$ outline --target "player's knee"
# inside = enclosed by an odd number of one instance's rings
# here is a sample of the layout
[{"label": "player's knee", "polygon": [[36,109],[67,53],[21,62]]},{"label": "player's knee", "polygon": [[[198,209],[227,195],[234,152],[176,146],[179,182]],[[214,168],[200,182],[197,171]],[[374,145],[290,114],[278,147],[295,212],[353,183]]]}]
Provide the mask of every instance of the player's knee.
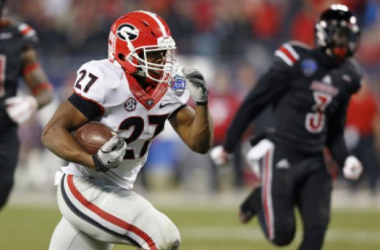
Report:
[{"label": "player's knee", "polygon": [[181,241],[179,230],[177,228],[171,220],[165,216],[164,216],[160,223],[160,239],[157,243],[157,248],[160,250],[176,250],[179,248]]},{"label": "player's knee", "polygon": [[7,201],[11,190],[13,186],[13,179],[12,177],[4,176],[0,176],[0,209],[5,205]]},{"label": "player's knee", "polygon": [[166,232],[162,238],[161,241],[160,246],[158,246],[158,249],[161,250],[177,250],[179,247],[181,242],[180,235],[180,234],[177,228],[176,228],[172,222],[173,225],[168,225]]}]

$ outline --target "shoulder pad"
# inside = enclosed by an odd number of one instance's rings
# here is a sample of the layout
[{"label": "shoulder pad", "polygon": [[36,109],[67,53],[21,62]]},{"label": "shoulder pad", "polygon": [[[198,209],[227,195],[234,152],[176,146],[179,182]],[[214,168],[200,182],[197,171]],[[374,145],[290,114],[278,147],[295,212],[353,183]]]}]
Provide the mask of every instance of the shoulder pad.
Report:
[{"label": "shoulder pad", "polygon": [[312,47],[306,44],[299,41],[293,40],[294,41],[290,41],[289,44],[296,50],[311,50],[312,48]]},{"label": "shoulder pad", "polygon": [[353,78],[353,81],[355,92],[360,88],[362,81],[363,75],[363,71],[360,65],[354,58],[351,58],[347,60],[347,62],[349,66],[348,70]]},{"label": "shoulder pad", "polygon": [[106,59],[103,60],[94,60],[87,63],[87,65],[91,65],[91,67],[95,69],[102,75],[108,79],[107,87],[113,89],[118,88],[121,82],[120,80],[124,77],[123,76],[124,72],[119,64],[115,64]]},{"label": "shoulder pad", "polygon": [[289,66],[293,66],[300,58],[300,57],[299,53],[291,43],[283,43],[275,52],[275,56],[279,57],[284,62]]},{"label": "shoulder pad", "polygon": [[104,90],[107,85],[105,81],[104,73],[102,69],[98,63],[98,61],[91,61],[82,65],[77,72],[77,77],[74,84],[74,91],[81,96],[85,97],[86,99],[94,101],[98,103],[102,103],[104,99],[105,90]]},{"label": "shoulder pad", "polygon": [[356,75],[360,78],[362,78],[363,72],[362,67],[360,65],[355,59],[351,58],[347,60],[349,61],[348,62],[353,70],[352,73],[354,73]]},{"label": "shoulder pad", "polygon": [[36,32],[32,27],[25,23],[22,23],[18,25],[18,30],[21,34],[22,36],[28,38],[26,37],[31,37],[36,35]]},{"label": "shoulder pad", "polygon": [[22,24],[17,24],[17,29],[24,41],[25,45],[26,46],[30,45],[35,46],[37,45],[38,41],[37,33],[36,32],[32,27],[25,23],[20,23]]}]

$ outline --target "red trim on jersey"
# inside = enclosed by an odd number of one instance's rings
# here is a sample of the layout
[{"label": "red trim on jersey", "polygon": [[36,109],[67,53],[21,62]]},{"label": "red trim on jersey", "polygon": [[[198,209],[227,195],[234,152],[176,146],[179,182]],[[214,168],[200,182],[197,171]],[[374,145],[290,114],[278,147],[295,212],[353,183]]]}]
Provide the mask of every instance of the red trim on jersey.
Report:
[{"label": "red trim on jersey", "polygon": [[[157,85],[154,89],[151,89],[150,93],[147,93],[141,86],[134,77],[127,73],[126,74],[126,75],[129,85],[131,91],[137,100],[148,110],[152,109],[160,100],[165,94],[167,90],[167,84],[161,83]],[[147,104],[151,101],[153,101],[152,105]]]},{"label": "red trim on jersey", "polygon": [[92,99],[85,97],[81,94],[77,92],[74,89],[74,93],[80,97],[85,100],[93,103],[97,105],[101,110],[101,115],[103,116],[105,112],[105,110],[103,106],[96,101]]},{"label": "red trim on jersey", "polygon": [[137,227],[124,221],[105,211],[90,201],[85,198],[75,186],[73,179],[73,175],[67,175],[67,180],[68,186],[71,192],[78,201],[84,206],[96,214],[103,219],[111,223],[128,231],[131,231],[145,241],[149,247],[150,250],[158,250],[158,249],[153,240],[149,235]]},{"label": "red trim on jersey", "polygon": [[22,72],[24,75],[29,73],[35,70],[40,67],[40,64],[37,62],[33,62],[35,63],[32,63],[24,67]]},{"label": "red trim on jersey", "polygon": [[23,36],[28,35],[26,34],[33,30],[30,26],[26,26],[25,28],[20,31]]},{"label": "red trim on jersey", "polygon": [[287,48],[283,46],[282,45],[279,49],[280,51],[284,53],[286,57],[294,63],[297,61],[297,60]]},{"label": "red trim on jersey", "polygon": [[32,91],[33,95],[36,95],[40,90],[47,89],[53,89],[53,86],[49,83],[45,83],[41,84],[38,86],[32,89]]}]

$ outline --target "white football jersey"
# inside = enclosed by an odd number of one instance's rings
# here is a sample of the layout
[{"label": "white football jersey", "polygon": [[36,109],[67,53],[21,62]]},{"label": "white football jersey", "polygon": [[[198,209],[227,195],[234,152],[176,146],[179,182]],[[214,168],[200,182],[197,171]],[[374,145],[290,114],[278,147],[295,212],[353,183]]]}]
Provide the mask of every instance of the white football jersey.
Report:
[{"label": "white football jersey", "polygon": [[127,143],[127,151],[123,161],[118,168],[112,169],[105,173],[96,171],[84,166],[74,163],[70,163],[67,167],[63,167],[63,172],[81,176],[96,177],[104,178],[124,188],[132,189],[138,173],[146,161],[150,143],[156,135],[160,133],[164,128],[165,121],[169,118],[172,113],[182,106],[186,104],[189,98],[189,94],[186,88],[182,72],[179,69],[171,87],[166,84],[160,83],[152,93],[146,93],[132,76],[125,73],[117,63],[113,63],[106,59],[98,61],[91,61],[83,65],[77,72],[77,77],[74,87],[76,94],[87,100],[94,102],[101,107],[103,114],[99,121],[106,124],[124,138]]}]

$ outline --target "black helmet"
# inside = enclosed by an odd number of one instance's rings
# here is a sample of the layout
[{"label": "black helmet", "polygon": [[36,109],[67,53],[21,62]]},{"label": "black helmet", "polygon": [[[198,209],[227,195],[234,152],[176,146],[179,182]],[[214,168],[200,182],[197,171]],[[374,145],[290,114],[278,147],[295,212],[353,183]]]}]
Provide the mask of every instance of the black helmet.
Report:
[{"label": "black helmet", "polygon": [[360,37],[360,29],[357,23],[358,21],[355,15],[349,10],[347,6],[339,4],[332,4],[330,8],[321,13],[318,21],[316,22],[314,35],[315,37],[315,44],[317,48],[322,49],[329,57],[340,60],[352,56],[355,52],[358,46]]}]

